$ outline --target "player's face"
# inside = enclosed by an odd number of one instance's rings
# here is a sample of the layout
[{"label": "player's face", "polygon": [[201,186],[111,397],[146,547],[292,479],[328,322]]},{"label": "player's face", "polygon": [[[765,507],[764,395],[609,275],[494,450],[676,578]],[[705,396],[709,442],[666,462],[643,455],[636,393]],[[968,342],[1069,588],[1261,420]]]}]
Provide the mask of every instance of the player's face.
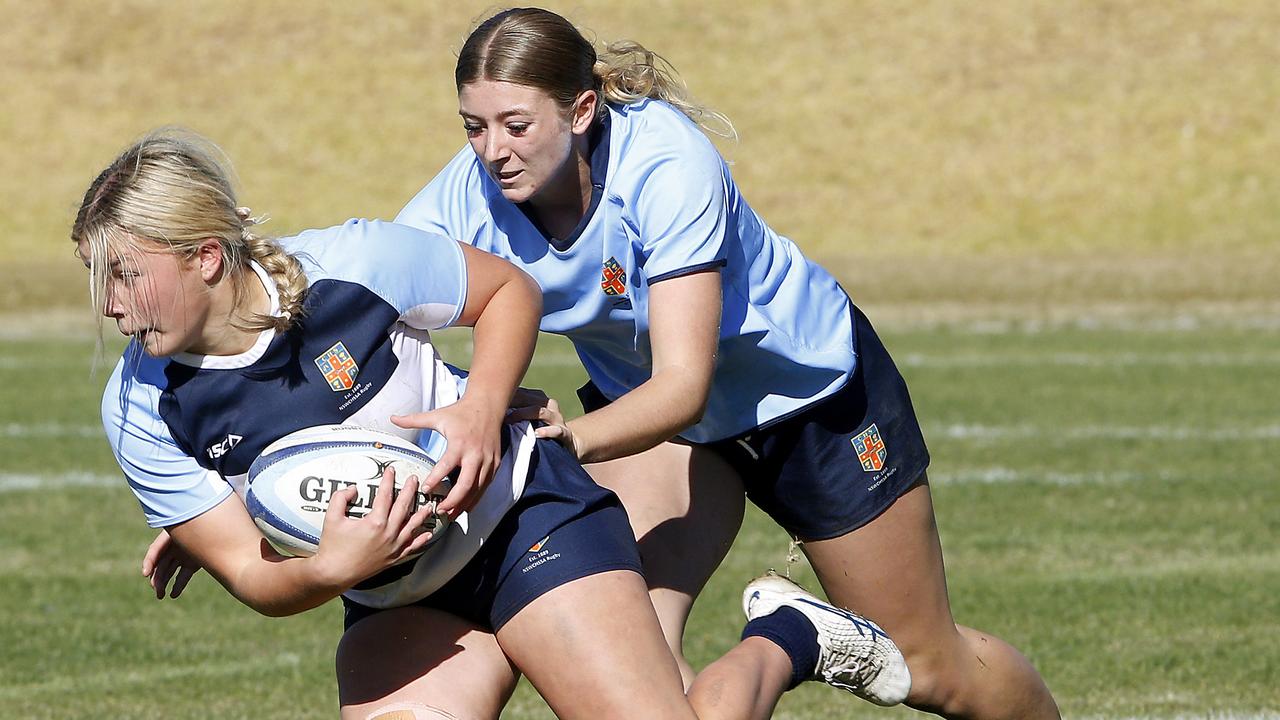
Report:
[{"label": "player's face", "polygon": [[471,146],[491,177],[508,200],[518,203],[536,199],[550,188],[552,197],[575,192],[578,179],[571,162],[571,151],[574,134],[571,112],[564,111],[546,92],[536,88],[511,83],[480,80],[462,86],[459,95],[460,114]]},{"label": "player's face", "polygon": [[[210,292],[201,274],[198,257],[184,258],[164,248],[141,242],[113,242],[99,261],[108,263],[102,309],[104,316],[114,319],[121,334],[134,337],[148,355],[162,357],[185,351],[200,352],[201,332],[209,316]],[[87,267],[91,267],[91,250],[87,242],[80,241],[77,252]]]}]

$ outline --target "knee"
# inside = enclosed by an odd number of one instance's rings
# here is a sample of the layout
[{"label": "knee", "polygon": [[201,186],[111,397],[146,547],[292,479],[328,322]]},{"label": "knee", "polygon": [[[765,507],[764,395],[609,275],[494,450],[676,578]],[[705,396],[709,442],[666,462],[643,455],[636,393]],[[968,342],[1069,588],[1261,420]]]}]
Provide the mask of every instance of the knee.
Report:
[{"label": "knee", "polygon": [[906,702],[910,707],[951,718],[1059,718],[1056,706],[1043,681],[1028,662],[1016,649],[999,639],[967,628],[960,628],[954,642],[942,642],[911,652],[903,650],[912,676],[912,687]]},{"label": "knee", "polygon": [[363,720],[459,720],[456,716],[442,709],[415,702],[396,702],[377,708],[365,716]]},{"label": "knee", "polygon": [[914,709],[951,718],[964,716],[964,680],[958,666],[947,654],[931,650],[904,654],[911,674],[911,688],[905,703]]}]

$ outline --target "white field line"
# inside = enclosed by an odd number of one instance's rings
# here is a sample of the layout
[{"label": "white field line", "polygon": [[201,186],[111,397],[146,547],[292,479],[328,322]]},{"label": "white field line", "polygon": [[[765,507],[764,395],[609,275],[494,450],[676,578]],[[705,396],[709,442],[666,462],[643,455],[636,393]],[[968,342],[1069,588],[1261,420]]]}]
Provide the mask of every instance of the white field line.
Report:
[{"label": "white field line", "polygon": [[[1076,439],[1095,439],[1099,438],[1173,440],[1197,439],[1221,441],[1226,440],[1261,440],[1280,439],[1280,425],[1269,425],[1239,428],[1215,428],[1163,426],[1083,426],[1071,428],[1039,428],[1028,425],[1001,426],[964,424],[942,426],[925,426],[926,436],[962,440],[1034,439],[1049,437]],[[0,438],[23,439],[38,438],[99,437],[103,432],[98,424],[67,424],[50,422],[34,424],[11,423],[0,425]]]},{"label": "white field line", "polygon": [[1095,317],[1030,320],[1014,318],[930,318],[917,315],[905,316],[886,315],[880,320],[880,313],[868,314],[877,328],[920,331],[934,329],[973,335],[1036,335],[1072,331],[1086,332],[1187,333],[1227,330],[1252,330],[1262,332],[1274,332],[1280,329],[1280,313],[1221,318],[1199,317],[1189,315],[1162,317]]},{"label": "white field line", "polygon": [[[1229,428],[1220,427],[1138,426],[1113,425],[1081,426],[1066,428],[1044,428],[1027,425],[1004,426],[969,424],[933,425],[925,424],[924,429],[926,437],[954,440],[1007,440],[1052,438],[1076,440],[1091,439],[1158,440],[1252,441],[1280,439],[1280,424]],[[103,432],[100,425],[90,423],[76,424],[48,422],[35,424],[11,423],[0,425],[0,439],[75,438],[98,438]]]},{"label": "white field line", "polygon": [[[976,334],[1041,334],[1069,329],[1087,331],[1181,332],[1191,333],[1204,330],[1243,329],[1266,331],[1280,331],[1280,300],[1200,301],[1175,310],[1154,302],[1105,302],[1055,306],[1050,313],[1022,303],[962,302],[937,301],[925,303],[878,303],[869,298],[863,307],[880,329],[939,329]],[[92,340],[99,333],[93,313],[86,307],[48,311],[0,312],[0,340]],[[465,330],[449,329],[442,332],[443,348],[470,342]],[[109,320],[101,330],[108,340],[117,336]],[[458,333],[459,338],[450,337],[447,333]]]},{"label": "white field line", "polygon": [[54,475],[0,473],[0,493],[23,491],[39,489],[57,489],[77,487],[126,487],[126,482],[121,474],[102,474],[73,472]]},{"label": "white field line", "polygon": [[1188,714],[1164,715],[1160,714],[1127,716],[1101,715],[1081,716],[1075,720],[1280,720],[1280,714],[1268,712],[1258,714],[1210,711],[1202,714]]},{"label": "white field line", "polygon": [[[1197,476],[1160,470],[1150,471],[1093,471],[1073,473],[1053,471],[1031,471],[998,466],[965,468],[954,470],[929,470],[928,475],[929,483],[939,485],[968,485],[983,484],[990,485],[1009,484],[1071,486],[1092,485],[1114,485],[1134,483],[1158,483],[1162,485],[1197,479],[1214,479],[1213,476]],[[1279,476],[1271,481],[1280,481]]]},{"label": "white field line", "polygon": [[[1155,481],[1166,483],[1187,479],[1188,476],[1162,471],[1147,472],[1125,471],[1101,471],[1074,473],[1028,471],[998,466],[990,466],[949,471],[931,470],[929,474],[930,482],[936,484],[1040,484],[1066,486],[1083,485],[1100,485]],[[72,473],[51,475],[0,473],[0,493],[80,487],[109,488],[126,488],[126,480],[119,474]]]},{"label": "white field line", "polygon": [[1179,478],[1169,473],[1157,472],[1135,472],[1125,471],[1072,473],[1050,472],[1032,472],[997,466],[982,468],[972,468],[953,471],[929,471],[928,476],[930,484],[944,485],[995,484],[1037,484],[1062,486],[1123,484],[1146,481],[1170,482]]},{"label": "white field line", "polygon": [[951,440],[1053,439],[1083,440],[1088,439],[1150,440],[1258,441],[1280,439],[1280,424],[1229,428],[1218,427],[1140,426],[1103,425],[1060,428],[1046,428],[1027,425],[1003,426],[958,424],[942,426],[933,426],[926,424],[923,431],[927,439],[939,437]]},{"label": "white field line", "polygon": [[[1107,368],[1143,366],[1198,367],[1255,367],[1280,365],[1280,353],[1255,352],[1243,353],[1172,353],[1020,353],[1016,354],[998,353],[941,354],[907,353],[895,357],[898,364],[908,367],[1000,367],[1023,366],[1063,366]],[[574,353],[544,353],[535,357],[533,367],[581,367],[581,361]],[[27,358],[0,355],[0,371],[25,371],[30,369],[31,361]],[[55,365],[69,367],[84,367],[90,360],[79,358],[63,362],[51,361]],[[41,361],[44,367],[49,367],[51,362]],[[85,377],[89,377],[89,370],[85,366]],[[113,357],[108,364],[115,363]]]},{"label": "white field line", "polygon": [[296,653],[281,653],[272,657],[261,657],[216,664],[205,663],[138,669],[125,669],[81,675],[56,677],[51,680],[27,684],[6,684],[0,687],[0,697],[13,699],[52,693],[63,694],[85,694],[118,689],[122,686],[150,685],[158,681],[190,678],[223,677],[300,665],[301,659]]},{"label": "white field line", "polygon": [[[86,366],[89,361],[88,357],[76,357],[74,358],[64,358],[60,360],[56,358],[44,358],[38,361],[42,371],[54,367],[73,368]],[[0,355],[0,371],[30,371],[34,362],[29,358]],[[88,377],[88,368],[85,367],[84,374]]]},{"label": "white field line", "polygon": [[[1259,367],[1280,365],[1280,353],[1174,353],[1021,353],[1017,354],[997,353],[944,354],[905,353],[894,358],[900,366],[925,368],[1046,366],[1110,368],[1156,366],[1179,367]],[[535,356],[533,367],[581,367],[581,362],[577,355],[570,353],[549,353]]]},{"label": "white field line", "polygon": [[[936,484],[1046,484],[1051,485],[1118,484],[1148,481],[1170,482],[1180,480],[1183,476],[1165,472],[1128,472],[1124,471],[1071,473],[1051,472],[1033,472],[997,466],[953,471],[930,471],[929,476],[930,482]],[[125,488],[127,484],[123,477],[117,474],[72,473],[57,475],[45,475],[0,473],[0,493],[26,491],[40,489],[61,489],[77,487],[112,488]]]},{"label": "white field line", "polygon": [[[898,364],[909,367],[933,368],[968,367],[1053,366],[1110,368],[1144,366],[1195,367],[1255,367],[1280,365],[1280,352],[1212,353],[1171,352],[1166,353],[979,353],[957,354],[909,353],[894,357]],[[582,364],[576,353],[545,353],[535,357],[533,366],[578,367]]]},{"label": "white field line", "polygon": [[898,359],[899,364],[909,367],[939,368],[958,367],[1059,366],[1108,368],[1150,366],[1189,367],[1252,367],[1280,365],[1280,353],[1171,353],[1024,353],[1020,354],[978,353],[941,355],[918,353],[906,353]]},{"label": "white field line", "polygon": [[99,437],[103,435],[103,430],[101,424],[69,424],[54,422],[35,423],[37,424],[14,423],[0,424],[0,438],[13,439],[89,437]]}]

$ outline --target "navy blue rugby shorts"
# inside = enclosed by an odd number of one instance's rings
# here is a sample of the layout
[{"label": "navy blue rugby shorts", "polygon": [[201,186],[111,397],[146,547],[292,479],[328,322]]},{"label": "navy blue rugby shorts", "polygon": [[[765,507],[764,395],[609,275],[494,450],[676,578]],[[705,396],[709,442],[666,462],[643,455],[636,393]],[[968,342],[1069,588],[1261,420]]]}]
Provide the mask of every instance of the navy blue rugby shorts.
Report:
[{"label": "navy blue rugby shorts", "polygon": [[[875,519],[924,475],[930,459],[904,380],[865,315],[855,307],[853,321],[858,360],[854,374],[841,390],[797,412],[771,421],[739,436],[698,445],[718,454],[737,470],[744,483],[748,498],[793,536],[802,540],[830,539],[851,532]],[[587,412],[602,407],[610,401],[590,382],[577,392]]]},{"label": "navy blue rugby shorts", "polygon": [[[639,554],[627,515],[616,495],[597,485],[568,452],[554,440],[538,439],[530,465],[530,473],[523,495],[501,520],[489,540],[465,567],[439,590],[414,604],[449,612],[495,632],[533,600],[559,586],[583,577],[614,570],[631,570],[641,574]],[[345,629],[380,610],[356,603],[343,596]]]}]

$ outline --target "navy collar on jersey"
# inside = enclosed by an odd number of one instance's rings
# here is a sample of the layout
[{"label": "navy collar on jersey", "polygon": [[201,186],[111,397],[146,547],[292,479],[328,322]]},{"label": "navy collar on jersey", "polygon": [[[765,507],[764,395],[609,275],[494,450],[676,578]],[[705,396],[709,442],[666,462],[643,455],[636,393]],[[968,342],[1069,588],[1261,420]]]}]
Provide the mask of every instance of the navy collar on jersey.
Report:
[{"label": "navy collar on jersey", "polygon": [[582,234],[597,208],[602,198],[608,169],[611,120],[611,114],[606,110],[593,125],[589,139],[590,174],[592,186],[592,194],[588,208],[572,232],[564,239],[554,238],[538,221],[527,203],[520,203],[516,205],[531,223],[555,250],[563,252],[569,249]]}]

